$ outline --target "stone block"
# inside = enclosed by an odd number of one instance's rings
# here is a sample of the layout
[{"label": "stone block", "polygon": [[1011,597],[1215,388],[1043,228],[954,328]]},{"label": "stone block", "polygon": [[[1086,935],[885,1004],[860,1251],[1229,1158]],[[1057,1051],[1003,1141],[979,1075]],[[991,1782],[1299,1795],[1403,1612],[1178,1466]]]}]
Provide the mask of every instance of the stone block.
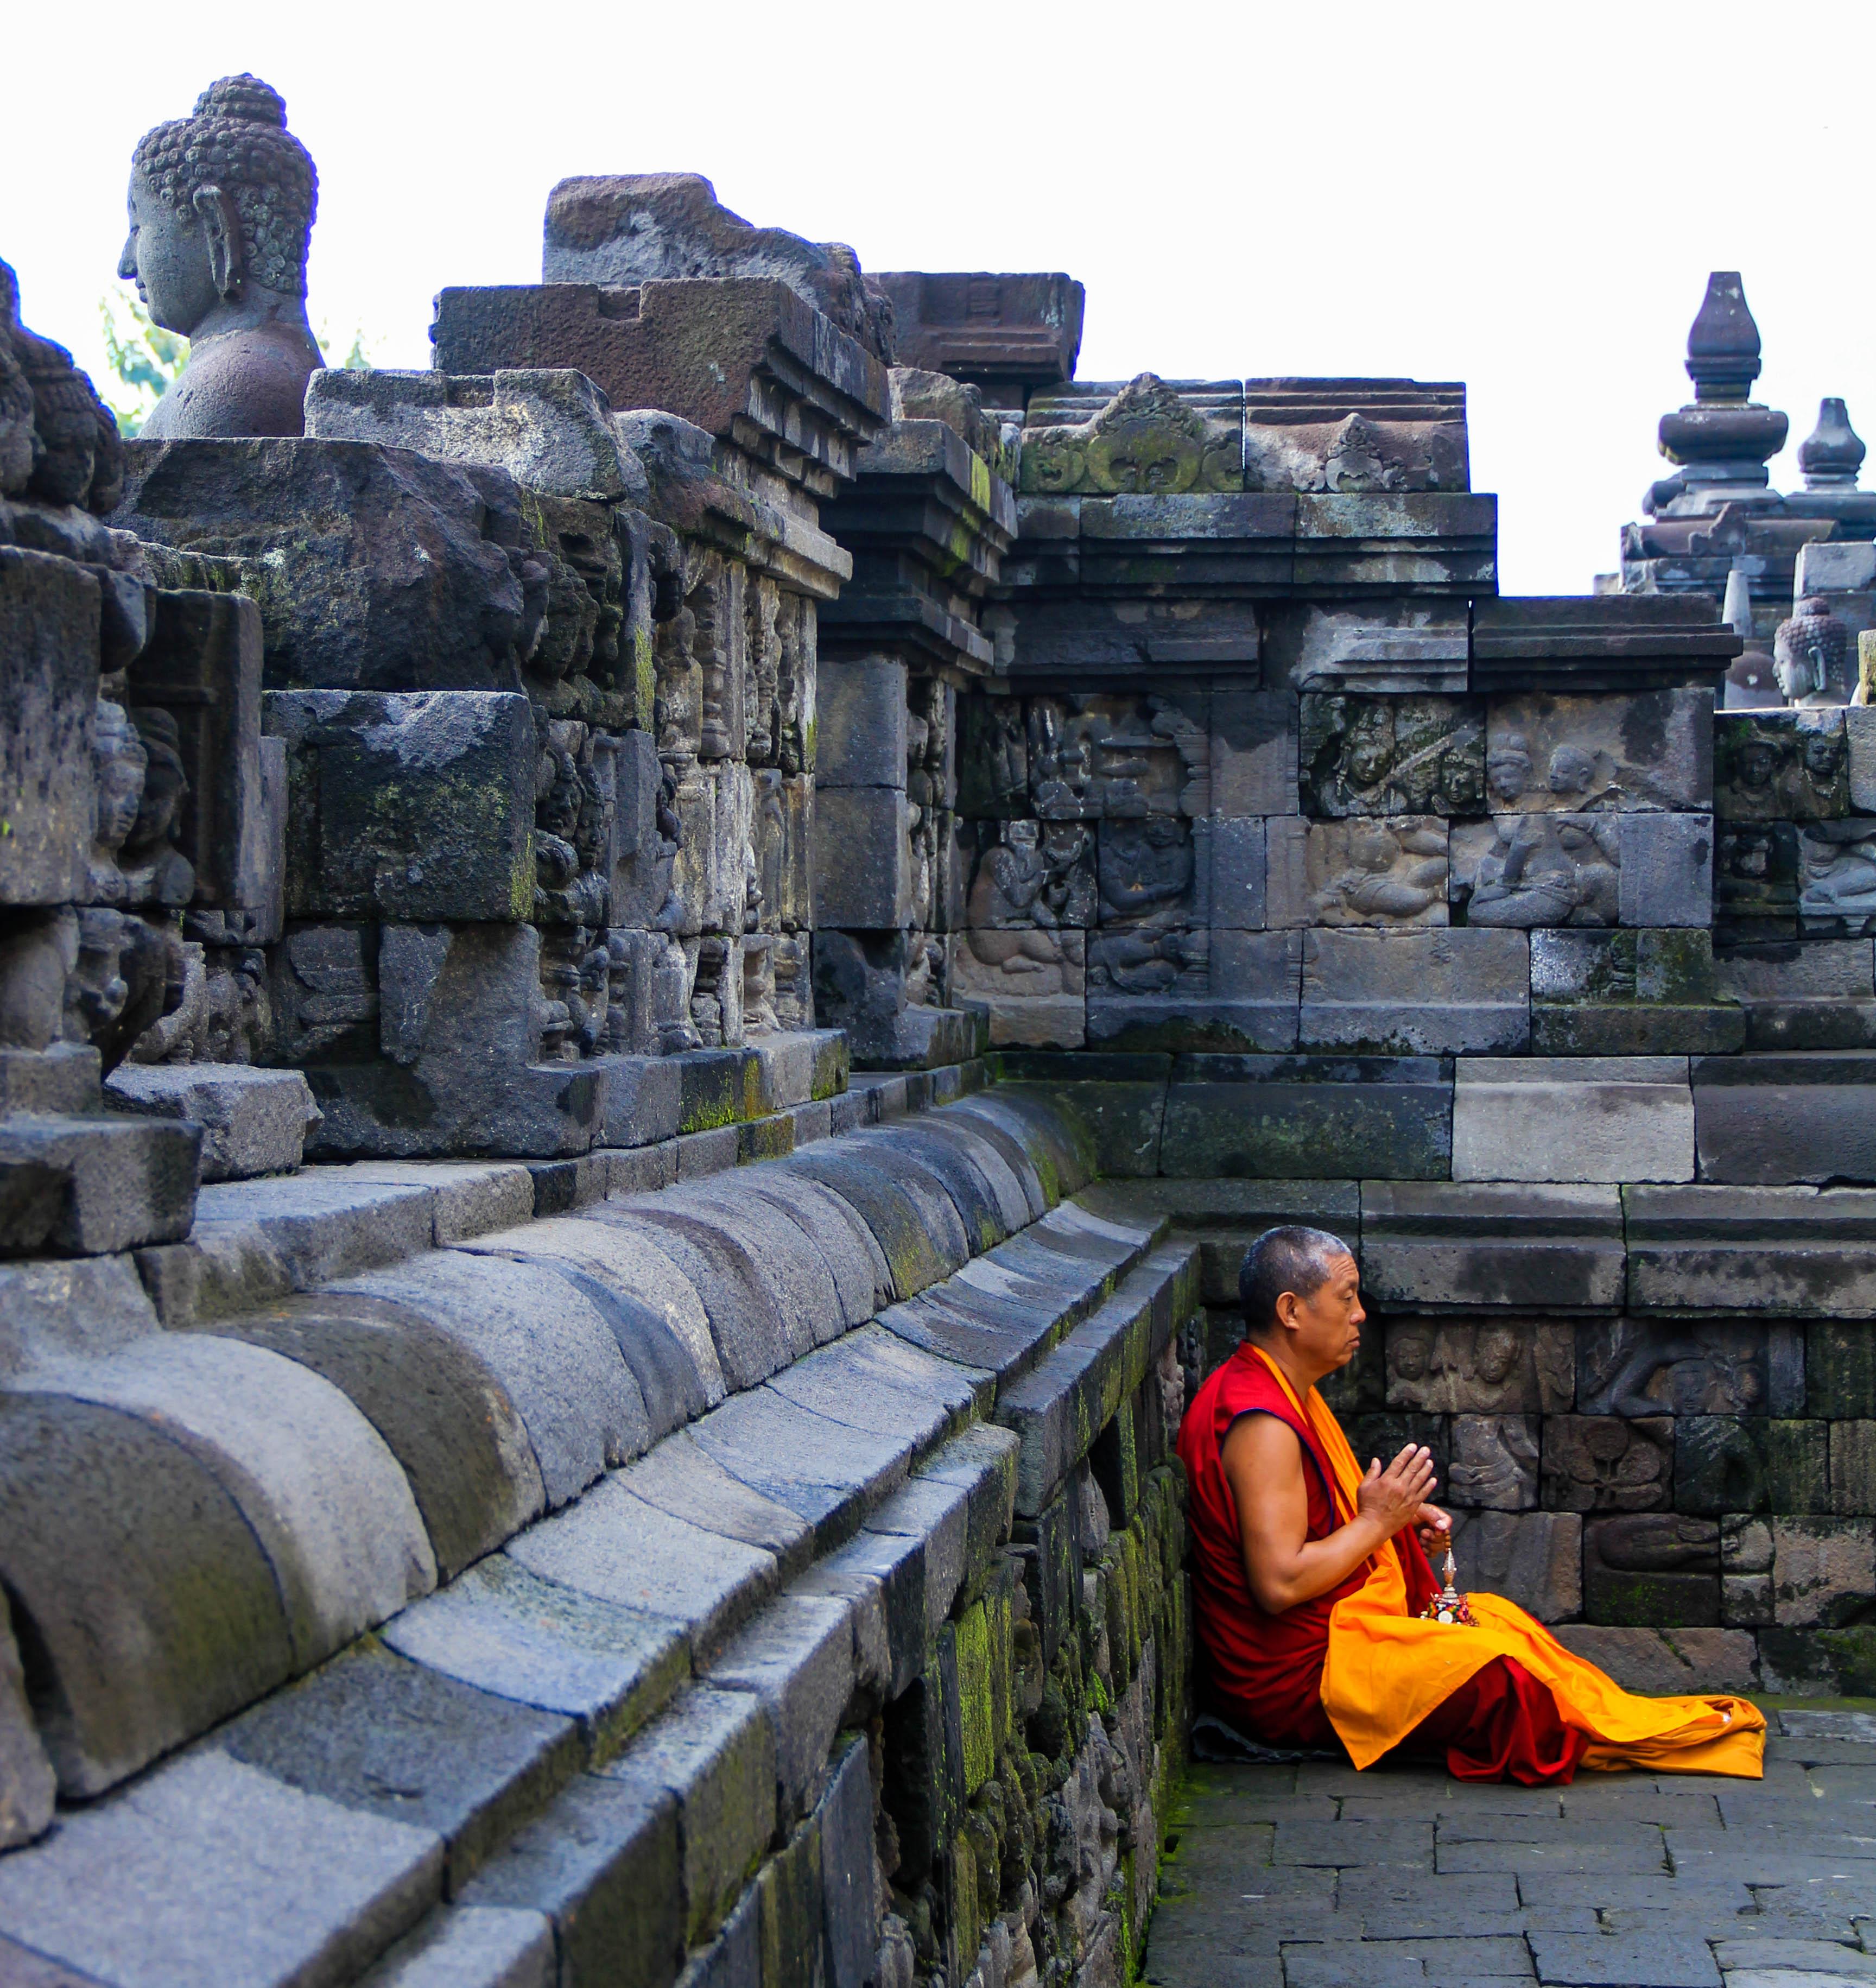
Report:
[{"label": "stone block", "polygon": [[1630,1318],[1580,1323],[1577,1328],[1577,1405],[1584,1414],[1622,1417],[1796,1415],[1802,1405],[1804,1384],[1802,1351],[1795,1327],[1727,1319],[1656,1320]]},{"label": "stone block", "polygon": [[817,1550],[851,1533],[860,1516],[904,1477],[914,1446],[909,1439],[855,1428],[817,1415],[765,1388],[732,1398],[695,1428],[696,1439],[711,1456],[735,1479],[789,1507],[814,1526]]},{"label": "stone block", "polygon": [[[1841,1516],[1876,1513],[1876,1421],[1855,1419],[1829,1423],[1830,1510]],[[1876,1405],[1866,1401],[1865,1408]]]},{"label": "stone block", "polygon": [[1876,1138],[1868,1107],[1876,1079],[1876,1053],[1815,1051],[1796,1054],[1702,1058],[1693,1064],[1694,1099],[1698,1127],[1700,1178],[1705,1182],[1776,1184],[1833,1181],[1876,1182]]},{"label": "stone block", "polygon": [[1712,869],[1715,844],[1712,816],[1695,813],[1625,813],[1619,820],[1621,923],[1627,926],[1657,928],[1711,926],[1713,911]]},{"label": "stone block", "polygon": [[1800,829],[1793,823],[1719,823],[1715,866],[1715,927],[1729,947],[1796,941],[1797,937],[1800,888]]},{"label": "stone block", "polygon": [[354,1812],[404,1823],[438,1834],[444,1843],[446,1887],[456,1895],[497,1847],[541,1809],[575,1771],[580,1749],[573,1721],[478,1690],[384,1650],[350,1652],[219,1730],[214,1743],[217,1752]]},{"label": "stone block", "polygon": [[573,1499],[606,1468],[642,1452],[650,1442],[650,1425],[644,1398],[606,1316],[591,1297],[546,1265],[507,1260],[499,1252],[497,1238],[483,1238],[471,1249],[447,1249],[334,1286],[336,1292],[384,1300],[416,1314],[494,1374],[519,1414],[537,1459],[549,1509]]},{"label": "stone block", "polygon": [[1488,1417],[1557,1414],[1568,1408],[1574,1394],[1572,1329],[1567,1324],[1510,1320],[1475,1323],[1448,1320],[1396,1318],[1386,1328],[1385,1386],[1388,1405],[1428,1413]]},{"label": "stone block", "polygon": [[1539,1448],[1538,1418],[1533,1416],[1455,1415],[1451,1431],[1451,1456],[1447,1480],[1447,1495],[1456,1507],[1509,1511],[1529,1510],[1538,1505]]},{"label": "stone block", "polygon": [[540,1512],[545,1502],[539,1468],[520,1413],[494,1371],[468,1346],[408,1307],[388,1300],[325,1293],[283,1300],[206,1329],[298,1362],[343,1394],[377,1432],[405,1474],[437,1558],[439,1577],[446,1581],[502,1543]]},{"label": "stone block", "polygon": [[542,1912],[491,1906],[453,1908],[436,1915],[396,1947],[363,1981],[362,1988],[553,1988],[559,1976],[552,1922]]},{"label": "stone block", "polygon": [[[1110,968],[1090,977],[1087,1020],[1089,1044],[1102,1049],[1130,1051],[1287,1052],[1296,1047],[1299,1020],[1299,989],[1305,935],[1297,930],[1271,932],[1215,928],[1207,933],[1183,935],[1198,942],[1192,951],[1206,955],[1207,990],[1192,992],[1189,977],[1175,981],[1166,994],[1127,992],[1117,989]],[[1097,938],[1090,948],[1091,962],[1108,942]]]},{"label": "stone block", "polygon": [[1613,932],[1540,931],[1531,937],[1532,1046],[1542,1054],[1604,1056],[1726,1053],[1739,1049],[1745,1037],[1744,1016],[1719,996],[1709,932],[1695,930],[1626,930]]},{"label": "stone block", "polygon": [[1648,1696],[1666,1696],[1750,1693],[1759,1689],[1755,1639],[1738,1630],[1675,1627],[1665,1631],[1651,1628],[1615,1628],[1585,1624],[1563,1624],[1556,1631],[1559,1640],[1573,1653],[1601,1668],[1625,1690]]},{"label": "stone block", "polygon": [[788,1595],[780,1598],[722,1650],[705,1674],[712,1688],[753,1693],[759,1699],[774,1731],[777,1814],[785,1824],[813,1807],[824,1782],[835,1734],[843,1722],[854,1684],[854,1639],[850,1606],[837,1597]]},{"label": "stone block", "polygon": [[1876,1274],[1871,1267],[1868,1240],[1876,1233],[1876,1194],[1867,1190],[1778,1187],[1693,1187],[1630,1188],[1626,1193],[1630,1262],[1630,1302],[1637,1310],[1748,1310],[1764,1313],[1859,1316],[1876,1315]]},{"label": "stone block", "polygon": [[534,901],[535,726],[527,698],[516,693],[464,691],[397,695],[279,690],[265,698],[267,729],[286,744],[289,783],[286,913],[299,919],[372,917],[407,922],[516,921],[531,916]]},{"label": "stone block", "polygon": [[148,1422],[197,1458],[235,1499],[266,1551],[285,1600],[295,1653],[302,1667],[317,1662],[435,1586],[434,1555],[407,1480],[382,1438],[342,1393],[309,1370],[262,1349],[217,1336],[166,1333],[147,1336],[101,1359],[52,1364],[15,1378],[15,1388],[108,1408]]},{"label": "stone block", "polygon": [[1560,1182],[1690,1181],[1694,1176],[1695,1107],[1685,1058],[1507,1058],[1465,1057],[1455,1069],[1453,1175],[1455,1180],[1537,1180]]},{"label": "stone block", "polygon": [[1719,1529],[1715,1522],[1670,1513],[1642,1513],[1590,1520],[1583,1527],[1585,1614],[1594,1622],[1630,1626],[1715,1627],[1719,1621]]},{"label": "stone block", "polygon": [[104,1354],[158,1328],[161,1320],[133,1259],[116,1256],[0,1264],[0,1373],[8,1375],[44,1361]]},{"label": "stone block", "polygon": [[588,1775],[579,1777],[485,1868],[459,1902],[464,1907],[498,1907],[544,1912],[552,1922],[559,1959],[559,1981],[619,1983],[622,1988],[657,1988],[670,1982],[681,1962],[686,1941],[677,1802],[664,1789]]},{"label": "stone block", "polygon": [[1675,1419],[1667,1415],[1631,1418],[1619,1415],[1553,1415],[1545,1418],[1542,1434],[1543,1503],[1547,1509],[1594,1512],[1665,1510],[1673,1505]]},{"label": "stone block", "polygon": [[1847,814],[1850,804],[1849,758],[1843,708],[1719,712],[1715,720],[1714,811],[1722,820],[1757,822],[1833,820]]},{"label": "stone block", "polygon": [[[1283,607],[1267,620],[1266,681],[1287,681],[1301,691],[1388,692],[1423,695],[1465,691],[1469,644],[1466,618],[1446,603],[1418,600],[1400,607],[1339,602]],[[1364,536],[1364,525],[1376,525],[1385,537],[1388,522],[1405,524],[1404,512],[1391,519],[1366,515],[1375,500],[1313,499],[1306,529],[1310,536]]]},{"label": "stone block", "polygon": [[1876,1334],[1862,1324],[1816,1318],[1803,1326],[1804,1414],[1835,1419],[1854,1419],[1867,1415],[1876,1398]]},{"label": "stone block", "polygon": [[1876,1518],[1775,1517],[1773,1521],[1775,1622],[1781,1628],[1814,1625],[1832,1627],[1866,1621],[1876,1596]]},{"label": "stone block", "polygon": [[14,831],[0,841],[0,901],[12,905],[69,904],[86,896],[86,860],[96,830],[98,789],[93,752],[100,661],[101,597],[99,581],[88,570],[69,560],[9,545],[0,549],[0,812]]},{"label": "stone block", "polygon": [[1300,1040],[1306,1046],[1383,1054],[1421,1055],[1523,1050],[1529,1033],[1527,942],[1522,933],[1465,930],[1434,933],[1357,933],[1325,930],[1304,934]]},{"label": "stone block", "polygon": [[1447,822],[1436,816],[1358,816],[1320,821],[1293,816],[1271,817],[1266,823],[1268,872],[1266,913],[1271,927],[1421,927],[1448,925],[1448,838]]},{"label": "stone block", "polygon": [[988,1013],[991,1044],[998,1046],[1080,1048],[1086,1039],[1087,937],[1081,931],[973,931],[954,935],[948,942],[951,998],[967,1006],[980,1006]]},{"label": "stone block", "polygon": [[337,1178],[361,1185],[411,1186],[424,1191],[429,1201],[434,1246],[441,1249],[526,1221],[536,1209],[536,1187],[531,1168],[515,1163],[432,1161],[367,1161],[351,1163]]},{"label": "stone block", "polygon": [[54,1770],[41,1740],[28,1699],[25,1679],[7,1604],[0,1596],[0,1849],[12,1850],[42,1834],[52,1821],[56,1785]]},{"label": "stone block", "polygon": [[523,529],[518,492],[503,472],[357,442],[283,438],[140,445],[127,472],[125,501],[115,523],[160,543],[213,555],[234,548],[255,559],[280,550],[262,614],[271,679],[313,688],[397,691],[437,689],[509,690],[522,642],[538,629],[511,554]]},{"label": "stone block", "polygon": [[1714,1516],[1769,1511],[1783,1513],[1821,1513],[1830,1508],[1827,1422],[1819,1421],[1683,1415],[1675,1423],[1675,1506],[1682,1511]]},{"label": "stone block", "polygon": [[607,403],[588,378],[573,370],[517,370],[470,377],[425,371],[334,368],[318,372],[309,383],[306,411],[307,435],[411,450],[429,458],[501,468],[522,485],[548,495],[613,501],[629,496],[642,502],[647,492],[644,472],[618,438]]},{"label": "stone block", "polygon": [[1851,807],[1858,813],[1876,813],[1876,722],[1868,706],[1852,706],[1844,711]]},{"label": "stone block", "polygon": [[155,1118],[191,1120],[204,1128],[200,1163],[203,1180],[214,1182],[296,1171],[301,1164],[306,1134],[320,1117],[303,1075],[296,1070],[260,1070],[238,1065],[123,1063],[113,1073],[107,1086],[114,1108]]},{"label": "stone block", "polygon": [[1301,701],[1300,752],[1303,807],[1310,815],[1448,816],[1473,813],[1483,806],[1486,793],[1486,747],[1482,708],[1476,701],[1458,698],[1352,696],[1306,694]]},{"label": "stone block", "polygon": [[871,787],[904,789],[907,778],[908,671],[904,661],[886,654],[855,658],[820,658],[816,688],[816,736],[815,772],[817,792],[830,788]]},{"label": "stone block", "polygon": [[1485,1591],[1511,1600],[1543,1622],[1559,1622],[1580,1614],[1583,1607],[1583,1520],[1574,1513],[1486,1512],[1455,1513],[1452,1544],[1462,1589]]},{"label": "stone block", "polygon": [[41,1734],[68,1797],[93,1797],[283,1682],[296,1665],[278,1575],[241,1505],[203,1460],[143,1419],[47,1394],[13,1394],[0,1401],[0,1570],[14,1604],[31,1622],[63,1712]]},{"label": "stone block", "polygon": [[817,925],[833,928],[895,931],[910,921],[914,884],[908,806],[902,790],[881,787],[819,789],[816,795],[814,884],[815,915]]},{"label": "stone block", "polygon": [[1620,1305],[1624,1291],[1621,1205],[1617,1188],[1591,1185],[1452,1185],[1369,1179],[1363,1183],[1363,1263],[1364,1283],[1372,1299],[1391,1307],[1452,1304],[1605,1309]]},{"label": "stone block", "polygon": [[807,1521],[786,1506],[739,1481],[699,1444],[691,1431],[681,1431],[620,1473],[618,1481],[631,1495],[673,1518],[773,1556],[780,1578],[791,1581],[811,1563],[813,1549],[813,1529]]},{"label": "stone block", "polygon": [[1450,1167],[1452,1079],[1450,1064],[1436,1058],[1193,1055],[1175,1058],[1167,1097],[1161,1169],[1183,1175],[1290,1179],[1381,1175],[1394,1178],[1445,1178]]},{"label": "stone block", "polygon": [[20,1115],[0,1123],[0,1177],[8,1249],[33,1253],[102,1254],[179,1241],[188,1234],[196,1206],[201,1128],[195,1124],[120,1118]]},{"label": "stone block", "polygon": [[1209,895],[1211,921],[1215,931],[1261,931],[1266,922],[1266,847],[1265,821],[1259,818],[1215,816],[1208,824],[1211,871]]},{"label": "stone block", "polygon": [[232,1954],[254,1980],[340,1979],[363,1969],[441,1898],[443,1847],[433,1831],[338,1806],[225,1756],[209,1753],[172,1763],[113,1800],[70,1816],[42,1843],[0,1860],[0,1931],[100,1980],[210,1980],[225,1973]]},{"label": "stone block", "polygon": [[127,702],[134,716],[161,711],[171,720],[187,787],[177,823],[177,845],[194,870],[194,902],[226,909],[266,908],[276,890],[283,855],[266,792],[262,744],[262,617],[258,604],[242,593],[166,589],[158,593],[148,641],[127,668]]},{"label": "stone block", "polygon": [[1493,697],[1486,710],[1486,740],[1491,801],[1493,809],[1528,812],[1697,809],[1708,803],[1713,783],[1713,705],[1709,691],[1685,688],[1621,695],[1574,695],[1536,691]]},{"label": "stone block", "polygon": [[382,1632],[385,1644],[417,1665],[497,1698],[564,1716],[576,1723],[587,1757],[609,1759],[668,1699],[688,1673],[691,1648],[681,1628],[674,1622],[532,1574],[507,1554],[496,1552],[391,1621]]},{"label": "stone block", "polygon": [[1773,1574],[1775,1554],[1772,1526],[1769,1518],[1741,1514],[1723,1516],[1720,1527],[1722,1621],[1727,1625],[1741,1626],[1770,1625],[1776,1618]]},{"label": "stone block", "polygon": [[683,1692],[606,1773],[635,1788],[668,1791],[678,1805],[684,1938],[693,1946],[711,1936],[734,1906],[776,1826],[776,1752],[772,1727],[756,1695],[699,1686]]},{"label": "stone block", "polygon": [[1214,813],[1222,817],[1294,815],[1298,810],[1298,702],[1295,693],[1286,690],[1250,691],[1215,688],[1211,700],[1211,799]]},{"label": "stone block", "polygon": [[635,1496],[621,1478],[609,1478],[579,1503],[517,1537],[508,1551],[515,1563],[536,1577],[676,1626],[697,1652],[710,1649],[748,1617],[777,1587],[780,1574],[775,1554],[669,1513]]},{"label": "stone block", "polygon": [[1847,1050],[1876,1046],[1876,993],[1868,940],[1820,940],[1767,942],[1739,946],[1715,961],[1719,991],[1741,1003],[1746,1014],[1746,1047],[1759,1051]]}]

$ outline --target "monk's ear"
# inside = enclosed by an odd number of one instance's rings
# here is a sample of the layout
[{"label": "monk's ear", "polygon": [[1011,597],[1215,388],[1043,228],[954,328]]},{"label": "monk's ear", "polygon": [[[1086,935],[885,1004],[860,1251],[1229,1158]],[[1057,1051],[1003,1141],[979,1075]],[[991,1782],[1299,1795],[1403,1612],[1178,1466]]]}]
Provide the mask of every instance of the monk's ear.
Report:
[{"label": "monk's ear", "polygon": [[1275,1310],[1278,1324],[1281,1327],[1293,1330],[1297,1325],[1300,1301],[1295,1293],[1286,1291],[1280,1293],[1276,1300]]}]

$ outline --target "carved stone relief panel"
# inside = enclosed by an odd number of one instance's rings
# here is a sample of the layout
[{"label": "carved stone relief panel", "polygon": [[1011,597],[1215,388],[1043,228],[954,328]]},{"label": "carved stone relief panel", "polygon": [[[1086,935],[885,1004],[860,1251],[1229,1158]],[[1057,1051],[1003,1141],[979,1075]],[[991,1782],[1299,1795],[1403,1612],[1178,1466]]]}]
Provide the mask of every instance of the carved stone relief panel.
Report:
[{"label": "carved stone relief panel", "polygon": [[1650,1321],[1622,1319],[1580,1323],[1576,1330],[1580,1410],[1584,1414],[1638,1418],[1666,1414],[1680,1415],[1793,1413],[1802,1399],[1802,1347],[1795,1328],[1741,1320]]},{"label": "carved stone relief panel", "polygon": [[1807,936],[1858,938],[1876,931],[1876,820],[1851,819],[1806,825],[1799,837],[1800,930]]},{"label": "carved stone relief panel", "polygon": [[1715,810],[1726,820],[1808,820],[1833,819],[1847,814],[1850,803],[1848,756],[1844,710],[1840,708],[1720,713],[1715,721]]},{"label": "carved stone relief panel", "polygon": [[1584,813],[1604,810],[1705,808],[1712,773],[1712,705],[1710,694],[1701,690],[1663,690],[1619,697],[1531,694],[1492,699],[1487,713],[1487,772],[1493,811]]},{"label": "carved stone relief panel", "polygon": [[1479,1323],[1427,1319],[1391,1321],[1387,1330],[1388,1401],[1391,1407],[1469,1415],[1557,1414],[1569,1409],[1574,1391],[1573,1328],[1570,1325],[1520,1320]]},{"label": "carved stone relief panel", "polygon": [[1732,928],[1776,922],[1785,935],[1795,936],[1800,891],[1799,832],[1796,824],[1787,822],[1727,824],[1716,838],[1715,890],[1716,915],[1722,923]]},{"label": "carved stone relief panel", "polygon": [[1029,928],[1018,930],[971,930],[953,937],[949,952],[951,999],[958,1002],[982,1002],[989,1009],[992,1042],[1011,1046],[1079,1047],[1085,1040],[1086,935],[1080,931]]},{"label": "carved stone relief panel", "polygon": [[1217,421],[1156,376],[1147,372],[1137,377],[1083,423],[1030,427],[1023,436],[1019,485],[1025,493],[1050,495],[1236,491],[1243,489],[1242,421]]},{"label": "carved stone relief panel", "polygon": [[1512,1511],[1532,1510],[1537,1506],[1540,1455],[1537,1417],[1525,1415],[1496,1416],[1459,1415],[1454,1418],[1447,1489],[1452,1503],[1461,1507]]},{"label": "carved stone relief panel", "polygon": [[1545,1505],[1552,1509],[1583,1511],[1640,1511],[1668,1507],[1672,1502],[1675,1420],[1668,1415],[1627,1420],[1619,1416],[1557,1415],[1546,1418],[1543,1432],[1543,1471]]},{"label": "carved stone relief panel", "polygon": [[991,696],[972,691],[958,702],[958,810],[961,815],[975,818],[999,818],[1028,813],[1029,786],[1026,722],[1023,702],[1019,698]]},{"label": "carved stone relief panel", "polygon": [[1448,923],[1448,823],[1432,816],[1350,817],[1329,821],[1274,816],[1267,824],[1269,870],[1266,914],[1270,926],[1443,926]]},{"label": "carved stone relief panel", "polygon": [[984,929],[1086,928],[1097,921],[1096,827],[1077,821],[1042,822],[1026,819],[983,824],[985,840],[977,860],[965,915],[970,926]]},{"label": "carved stone relief panel", "polygon": [[1547,927],[1614,925],[1620,914],[1620,848],[1616,822],[1610,816],[1557,814],[1499,815],[1486,821],[1455,824],[1451,837],[1452,900],[1467,925],[1525,930]]},{"label": "carved stone relief panel", "polygon": [[1207,747],[1202,711],[1195,718],[1178,702],[1167,698],[1079,695],[1030,699],[1027,727],[1027,760],[1032,810],[1046,820],[1137,818],[1154,813],[1202,816],[1209,811]]},{"label": "carved stone relief panel", "polygon": [[1303,805],[1306,812],[1320,816],[1465,815],[1480,812],[1484,804],[1486,766],[1483,708],[1476,699],[1441,697],[1392,697],[1310,694],[1301,698],[1300,742]]}]

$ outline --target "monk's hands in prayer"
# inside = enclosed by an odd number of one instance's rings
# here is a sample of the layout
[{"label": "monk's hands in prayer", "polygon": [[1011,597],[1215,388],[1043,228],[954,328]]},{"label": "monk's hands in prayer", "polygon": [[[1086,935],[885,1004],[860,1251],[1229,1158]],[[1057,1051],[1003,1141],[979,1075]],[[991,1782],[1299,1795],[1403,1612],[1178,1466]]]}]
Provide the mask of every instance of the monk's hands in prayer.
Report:
[{"label": "monk's hands in prayer", "polygon": [[1273,1415],[1254,1412],[1241,1417],[1229,1431],[1221,1449],[1221,1462],[1235,1501],[1247,1581],[1258,1607],[1273,1615],[1336,1589],[1396,1534],[1434,1510],[1425,1501],[1435,1485],[1431,1454],[1423,1448],[1406,1448],[1384,1471],[1377,1459],[1360,1489],[1356,1516],[1326,1537],[1309,1537],[1309,1499],[1302,1449],[1295,1432]]},{"label": "monk's hands in prayer", "polygon": [[1357,1493],[1357,1514],[1380,1528],[1382,1539],[1390,1539],[1409,1526],[1421,1524],[1428,1496],[1435,1488],[1435,1474],[1429,1449],[1410,1445],[1404,1447],[1384,1471],[1378,1458],[1373,1459]]}]

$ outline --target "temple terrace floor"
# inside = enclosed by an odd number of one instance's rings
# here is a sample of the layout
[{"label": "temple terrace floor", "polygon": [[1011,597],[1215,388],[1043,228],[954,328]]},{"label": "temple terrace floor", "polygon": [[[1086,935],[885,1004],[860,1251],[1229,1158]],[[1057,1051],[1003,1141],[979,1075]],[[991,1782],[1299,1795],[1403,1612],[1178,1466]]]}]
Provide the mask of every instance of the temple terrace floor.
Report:
[{"label": "temple terrace floor", "polygon": [[1144,1973],[1157,1988],[1465,1988],[1523,1980],[1570,1988],[1832,1988],[1836,1983],[1876,1983],[1876,1702],[1772,1708],[1764,1781],[1593,1774],[1561,1790],[1459,1784],[1432,1767],[1361,1773],[1328,1760],[1277,1766],[1195,1765],[1162,1876]]}]

